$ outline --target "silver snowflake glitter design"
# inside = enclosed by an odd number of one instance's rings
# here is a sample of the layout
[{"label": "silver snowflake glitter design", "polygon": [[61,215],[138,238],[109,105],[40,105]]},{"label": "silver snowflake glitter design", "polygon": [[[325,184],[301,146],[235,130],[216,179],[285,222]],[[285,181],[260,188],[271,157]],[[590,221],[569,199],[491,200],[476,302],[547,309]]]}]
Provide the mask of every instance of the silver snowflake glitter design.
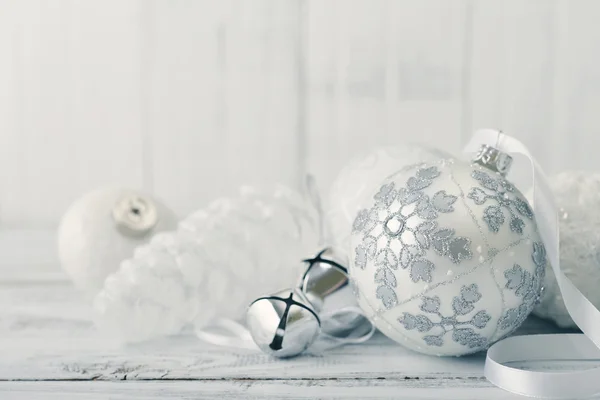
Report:
[{"label": "silver snowflake glitter design", "polygon": [[[422,191],[431,185],[434,179],[440,176],[440,172],[436,166],[418,169],[415,175],[408,179],[405,187],[399,188],[392,182],[382,185],[378,192],[374,197],[375,203],[371,209],[364,209],[359,212],[353,224],[353,233],[363,233],[362,241],[355,249],[355,265],[364,270],[369,260],[373,260],[377,268],[373,280],[378,284],[376,295],[387,310],[397,305],[397,297],[394,289],[397,283],[395,272],[399,268],[408,270],[412,282],[431,282],[435,264],[426,257],[426,250],[431,249],[441,256],[447,257],[455,264],[472,257],[471,240],[464,237],[457,236],[454,229],[439,227],[436,220],[440,213],[452,213],[457,197],[449,194],[444,190],[439,190],[431,197]],[[401,250],[397,253],[392,250],[392,242],[398,243]],[[386,212],[383,220],[378,216],[382,210]],[[385,244],[381,245],[380,238],[384,238]]]},{"label": "silver snowflake glitter design", "polygon": [[[439,333],[422,336],[426,345],[442,347],[444,343],[444,337],[448,332],[452,332],[452,340],[471,349],[478,349],[487,347],[488,341],[485,337],[477,333],[475,329],[484,329],[492,317],[484,310],[480,310],[469,319],[461,320],[461,317],[470,313],[475,309],[475,305],[482,297],[476,284],[472,284],[468,286],[462,286],[459,296],[455,296],[452,301],[453,315],[444,317],[440,311],[440,300],[438,296],[422,298],[421,311],[432,316],[422,315],[415,315],[406,312],[397,320],[408,330],[416,330],[423,333],[435,330]],[[432,318],[436,319],[435,323]]]},{"label": "silver snowflake glitter design", "polygon": [[478,181],[481,187],[475,187],[471,189],[467,197],[475,202],[476,205],[482,205],[489,201],[495,201],[497,205],[490,205],[485,208],[483,215],[483,219],[491,232],[497,233],[504,224],[506,220],[505,210],[510,220],[509,227],[511,231],[522,235],[525,223],[521,217],[522,216],[532,221],[534,215],[528,203],[516,195],[509,196],[509,193],[515,193],[515,188],[511,183],[500,177],[494,178],[487,173],[479,170],[474,170],[471,175],[474,179]]},{"label": "silver snowflake glitter design", "polygon": [[519,307],[508,309],[498,322],[500,328],[504,330],[510,328],[515,329],[523,323],[540,299],[543,281],[545,276],[546,256],[546,252],[542,243],[534,242],[533,244],[532,259],[536,267],[533,274],[523,269],[519,264],[515,264],[512,268],[503,272],[506,279],[505,288],[514,291],[515,295],[523,299],[523,301]]}]

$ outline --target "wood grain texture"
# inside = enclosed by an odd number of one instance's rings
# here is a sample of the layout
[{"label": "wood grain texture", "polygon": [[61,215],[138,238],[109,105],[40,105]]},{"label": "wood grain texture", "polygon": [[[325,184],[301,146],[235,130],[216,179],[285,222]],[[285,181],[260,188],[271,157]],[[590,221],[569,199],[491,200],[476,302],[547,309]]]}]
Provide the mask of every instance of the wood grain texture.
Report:
[{"label": "wood grain texture", "polygon": [[549,173],[569,168],[599,169],[595,149],[600,143],[596,110],[600,104],[598,1],[589,0],[476,1],[412,0],[301,0],[227,0],[222,2],[179,0],[77,1],[3,0],[0,16],[0,181],[0,222],[6,227],[54,227],[70,202],[85,191],[106,184],[140,187],[156,192],[182,216],[215,198],[234,193],[239,185],[283,183],[298,187],[306,171],[316,174],[325,189],[348,159],[372,146],[416,139],[456,152],[474,128],[498,127],[526,142]]},{"label": "wood grain texture", "polygon": [[[52,282],[66,282],[67,276],[59,269],[56,232],[52,230],[8,229],[0,229],[0,273],[0,284],[8,285],[8,282],[16,283],[37,281],[45,283]],[[4,307],[0,304],[0,312]]]},{"label": "wood grain texture", "polygon": [[552,38],[556,65],[552,79],[548,84],[551,86],[553,106],[552,113],[545,117],[551,119],[554,130],[550,135],[542,137],[549,144],[544,146],[547,167],[558,170],[574,168],[599,171],[600,165],[596,152],[600,144],[600,128],[597,111],[600,106],[600,60],[598,56],[600,49],[600,32],[597,22],[600,17],[600,3],[588,0],[573,2],[557,0],[554,7],[553,33]]},{"label": "wood grain texture", "polygon": [[309,84],[308,169],[321,178],[322,186],[326,187],[344,164],[351,158],[373,146],[413,141],[431,143],[451,152],[459,150],[462,126],[463,102],[463,73],[466,27],[466,1],[448,2],[436,0],[417,1],[355,1],[350,8],[346,2],[327,1],[309,3]]},{"label": "wood grain texture", "polygon": [[[117,344],[94,327],[92,310],[84,295],[76,291],[55,264],[41,269],[31,268],[17,279],[1,270],[0,280],[0,399],[73,398],[83,399],[124,398],[144,399],[167,398],[297,398],[420,398],[477,399],[483,396],[490,399],[511,398],[508,394],[490,385],[483,377],[484,353],[461,358],[440,358],[421,355],[405,349],[379,334],[365,344],[333,349],[319,356],[308,356],[287,360],[277,360],[255,351],[214,346],[200,341],[189,331],[176,336],[125,346]],[[0,242],[15,248],[28,237],[31,244],[37,244],[36,251],[41,256],[52,252],[42,245],[50,237],[49,233],[21,232],[10,240],[0,234]],[[538,319],[530,319],[520,330],[519,334],[556,332],[555,328]],[[581,363],[544,363],[520,365],[539,370],[568,370],[582,367]],[[14,251],[11,257],[17,261],[23,256]]]},{"label": "wood grain texture", "polygon": [[150,8],[153,44],[149,51],[150,79],[148,89],[149,102],[147,127],[150,138],[154,190],[182,215],[201,207],[214,198],[236,192],[240,184],[273,184],[278,182],[294,186],[298,185],[298,155],[296,143],[298,122],[298,78],[297,74],[298,6],[296,2],[271,0],[210,2],[206,1],[152,2]]},{"label": "wood grain texture", "polygon": [[[3,306],[0,315],[0,397],[4,400],[67,399],[152,399],[185,398],[202,399],[225,398],[321,399],[338,398],[382,399],[511,399],[515,397],[493,386],[482,377],[484,354],[460,358],[440,358],[421,355],[405,349],[379,334],[365,344],[334,349],[320,356],[302,357],[289,360],[277,360],[249,350],[228,349],[205,344],[189,333],[135,345],[117,346],[95,330],[91,320],[90,307],[68,283],[33,278],[30,282],[0,282],[0,302]],[[523,334],[555,331],[544,322],[532,318],[521,330]],[[566,370],[582,367],[577,363],[545,364],[531,366],[538,370]]]},{"label": "wood grain texture", "polygon": [[[53,226],[72,200],[84,192],[100,185],[119,184],[137,187],[141,184],[141,156],[139,56],[138,1],[79,2],[66,0],[52,1],[26,0],[3,2],[2,18],[8,22],[3,28],[9,40],[2,40],[2,64],[7,64],[9,85],[5,86],[10,94],[7,125],[0,135],[0,183],[4,189],[0,195],[0,215],[4,226],[23,226],[30,227]],[[7,2],[9,13],[3,10]]]},{"label": "wood grain texture", "polygon": [[559,16],[556,1],[537,0],[525,2],[509,0],[504,2],[475,2],[473,10],[472,45],[470,68],[471,125],[476,128],[496,128],[516,137],[530,147],[540,163],[549,173],[558,171],[567,166],[567,154],[573,154],[575,142],[564,131],[560,133],[555,124],[562,118],[556,85],[558,70],[567,62],[557,50],[560,38],[564,38],[563,16]]},{"label": "wood grain texture", "polygon": [[[61,147],[53,138],[51,132],[64,131],[68,124],[67,117],[69,105],[68,96],[62,89],[67,86],[68,74],[66,70],[68,51],[67,47],[69,14],[67,1],[59,1],[51,5],[43,1],[27,0],[22,2],[9,2],[7,12],[2,12],[3,48],[3,71],[9,75],[4,77],[2,91],[9,95],[2,111],[6,121],[0,139],[0,167],[3,191],[0,195],[2,208],[1,213],[3,222],[7,225],[41,219],[47,207],[55,209],[59,208],[57,196],[48,196],[44,207],[34,206],[43,193],[52,192],[49,180],[42,171],[67,169],[68,159],[61,157],[57,159],[50,155]],[[54,183],[63,180],[59,175]]]},{"label": "wood grain texture", "polygon": [[428,380],[383,379],[343,379],[316,381],[312,380],[259,380],[245,379],[236,381],[150,382],[0,382],[0,395],[3,400],[31,400],[44,399],[69,400],[73,399],[82,400],[111,399],[119,400],[158,399],[182,398],[187,399],[366,399],[424,399],[436,400],[443,399],[478,400],[482,399],[495,400],[522,399],[480,381],[468,382],[452,380],[445,382],[441,380],[434,385]]},{"label": "wood grain texture", "polygon": [[[15,168],[8,168],[9,165],[17,165],[20,157],[18,139],[19,122],[18,101],[21,91],[21,87],[19,78],[22,47],[20,31],[17,27],[17,20],[18,5],[14,2],[7,2],[3,7],[4,12],[0,12],[0,80],[0,126],[0,184],[4,187],[11,187],[11,182],[16,182]],[[4,224],[7,219],[5,210],[14,208],[19,201],[18,192],[4,190],[0,197],[0,221]]]},{"label": "wood grain texture", "polygon": [[[317,175],[323,190],[351,157],[371,146],[417,139],[455,152],[475,127],[498,127],[526,142],[549,173],[568,168],[598,169],[600,74],[598,66],[600,4],[594,0],[476,1],[412,0],[306,0],[146,1],[6,0],[0,2],[0,218],[1,227],[53,227],[72,199],[99,185],[114,184],[144,188],[157,193],[182,216],[245,183],[267,184],[279,181],[297,187],[306,171]],[[0,243],[0,399],[199,398],[512,398],[508,394],[490,386],[482,376],[483,356],[438,359],[415,354],[378,335],[367,344],[332,350],[322,356],[280,361],[243,350],[228,350],[203,344],[190,334],[124,347],[117,346],[94,329],[90,307],[57,267],[52,233],[1,230]],[[545,333],[553,329],[539,320],[530,320],[524,331]],[[530,366],[547,370],[581,368],[576,362]]]},{"label": "wood grain texture", "polygon": [[[460,358],[440,358],[426,356],[407,350],[381,335],[377,335],[366,344],[333,349],[320,356],[308,356],[287,360],[277,360],[250,350],[222,348],[201,342],[191,333],[128,346],[117,345],[93,327],[91,308],[82,295],[74,290],[69,283],[35,280],[29,283],[0,283],[0,302],[3,306],[0,321],[0,380],[208,380],[229,379],[280,380],[299,379],[303,380],[422,379],[432,386],[464,386],[469,382],[475,382],[476,386],[484,383],[482,373],[484,354]],[[552,332],[552,327],[538,319],[533,319],[521,329],[521,333]]]}]

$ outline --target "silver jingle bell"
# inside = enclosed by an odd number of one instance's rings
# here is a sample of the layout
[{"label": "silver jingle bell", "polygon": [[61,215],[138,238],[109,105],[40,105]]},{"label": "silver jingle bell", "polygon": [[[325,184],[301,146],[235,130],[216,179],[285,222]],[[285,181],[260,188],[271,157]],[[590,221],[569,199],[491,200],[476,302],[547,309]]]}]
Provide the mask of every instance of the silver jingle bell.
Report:
[{"label": "silver jingle bell", "polygon": [[313,343],[320,332],[320,319],[310,305],[298,290],[286,289],[270,296],[258,298],[248,308],[246,315],[246,320],[248,328],[254,341],[262,351],[273,356],[283,358],[296,356],[306,350]]},{"label": "silver jingle bell", "polygon": [[303,260],[308,265],[295,289],[287,289],[271,296],[258,298],[249,306],[246,316],[248,328],[253,339],[259,348],[266,353],[278,357],[290,357],[298,355],[310,347],[321,333],[328,338],[336,340],[341,343],[349,343],[356,340],[363,340],[373,332],[373,325],[358,309],[343,257],[333,249],[328,248],[318,253],[314,258]]},{"label": "silver jingle bell", "polygon": [[327,335],[338,338],[346,338],[354,333],[371,331],[372,323],[362,314],[345,310],[356,307],[356,298],[352,288],[347,269],[343,265],[347,264],[344,256],[333,248],[326,248],[311,259],[303,260],[308,266],[300,281],[299,289],[321,317],[325,315],[333,316],[329,318],[321,318],[321,329]]}]

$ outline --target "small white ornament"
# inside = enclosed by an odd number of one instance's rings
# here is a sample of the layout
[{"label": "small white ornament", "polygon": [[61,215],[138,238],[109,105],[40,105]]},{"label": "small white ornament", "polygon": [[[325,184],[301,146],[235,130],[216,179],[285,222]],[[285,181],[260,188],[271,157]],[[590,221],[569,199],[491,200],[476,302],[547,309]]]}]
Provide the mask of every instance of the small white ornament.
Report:
[{"label": "small white ornament", "polygon": [[282,186],[273,193],[262,193],[250,188],[244,188],[240,196],[216,200],[205,209],[195,212],[181,222],[177,230],[156,235],[150,242],[137,248],[133,257],[123,261],[119,270],[107,278],[104,288],[95,299],[94,306],[97,313],[96,323],[114,338],[128,342],[139,341],[180,332],[185,326],[193,324],[198,331],[208,326],[215,318],[240,319],[249,304],[261,295],[274,292],[295,282],[304,265],[300,261],[316,249],[320,238],[320,226],[317,211],[303,196]]},{"label": "small white ornament", "polygon": [[[600,236],[600,174],[581,171],[568,171],[559,174],[548,180],[559,208],[560,238],[560,258],[561,270],[590,301],[595,307],[600,307]],[[551,267],[548,265],[546,270],[547,274],[544,283],[545,288],[539,305],[535,309],[533,313],[541,317],[552,320],[560,327],[569,328],[577,328],[567,311]]]},{"label": "small white ornament", "polygon": [[375,190],[378,184],[393,173],[405,167],[442,158],[449,157],[447,153],[436,149],[416,144],[407,144],[403,145],[388,146],[376,148],[355,158],[344,167],[333,182],[326,201],[324,213],[328,226],[329,236],[337,247],[345,249],[349,248],[352,223],[364,202]]},{"label": "small white ornament", "polygon": [[482,350],[515,330],[530,313],[539,297],[546,263],[545,251],[539,235],[532,210],[522,194],[499,174],[478,165],[447,159],[399,171],[382,183],[360,211],[353,225],[350,271],[354,283],[359,304],[385,335],[413,350],[432,355],[462,355]]},{"label": "small white ornament", "polygon": [[132,189],[112,188],[101,188],[86,194],[74,202],[63,216],[58,229],[58,249],[61,265],[77,287],[92,296],[101,289],[107,276],[118,269],[120,262],[125,258],[131,257],[135,248],[149,240],[154,233],[172,229],[177,225],[177,219],[173,212],[160,202],[148,195]]}]

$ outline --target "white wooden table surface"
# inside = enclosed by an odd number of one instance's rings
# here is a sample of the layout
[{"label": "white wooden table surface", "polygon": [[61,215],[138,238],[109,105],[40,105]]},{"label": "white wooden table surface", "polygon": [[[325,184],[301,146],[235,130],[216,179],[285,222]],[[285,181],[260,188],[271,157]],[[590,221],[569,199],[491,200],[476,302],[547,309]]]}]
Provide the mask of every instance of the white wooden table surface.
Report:
[{"label": "white wooden table surface", "polygon": [[[247,350],[229,349],[208,345],[188,334],[125,347],[117,347],[97,332],[91,320],[91,309],[81,294],[75,291],[60,270],[41,264],[37,265],[16,265],[13,269],[0,266],[0,400],[65,399],[150,399],[183,398],[189,399],[266,398],[280,399],[329,398],[460,399],[505,399],[518,398],[490,385],[482,375],[484,354],[460,358],[438,358],[421,355],[402,348],[381,335],[377,335],[366,344],[334,349],[320,356],[309,356],[283,361]],[[526,333],[554,331],[552,326],[533,318],[520,331]],[[578,368],[577,364],[551,364],[530,366],[534,368],[549,369]],[[0,250],[13,251],[20,246],[14,242],[0,241]],[[34,248],[37,240],[28,239]]]}]

